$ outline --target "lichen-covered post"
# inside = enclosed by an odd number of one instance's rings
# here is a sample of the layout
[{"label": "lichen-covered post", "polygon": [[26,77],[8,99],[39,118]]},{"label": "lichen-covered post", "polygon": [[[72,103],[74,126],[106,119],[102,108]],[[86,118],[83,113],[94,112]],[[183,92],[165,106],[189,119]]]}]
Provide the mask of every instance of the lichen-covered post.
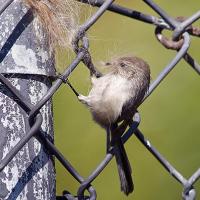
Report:
[{"label": "lichen-covered post", "polygon": [[[22,0],[15,0],[0,17],[0,70],[21,93],[26,99],[34,105],[38,102],[51,86],[51,81],[50,77],[54,75],[54,60],[49,49],[47,40],[36,18],[32,22],[33,16],[22,4]],[[54,162],[52,157],[46,148],[33,137],[17,154],[3,170],[0,174],[0,200],[56,200],[55,189],[55,177]],[[15,101],[10,93],[3,84],[0,84],[0,161],[4,158],[11,149],[20,141],[30,128],[27,113]],[[49,138],[53,140],[52,105],[50,100],[41,110],[43,121],[41,129]],[[0,0],[0,5],[4,4],[5,0]]]}]

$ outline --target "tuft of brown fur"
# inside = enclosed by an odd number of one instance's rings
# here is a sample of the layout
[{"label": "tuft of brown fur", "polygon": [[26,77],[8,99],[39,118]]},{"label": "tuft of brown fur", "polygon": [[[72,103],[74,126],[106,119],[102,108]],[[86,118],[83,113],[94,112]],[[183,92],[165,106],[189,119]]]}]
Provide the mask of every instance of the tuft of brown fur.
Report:
[{"label": "tuft of brown fur", "polygon": [[78,20],[79,10],[77,2],[74,1],[76,0],[23,0],[23,1],[27,7],[28,6],[33,11],[34,15],[38,18],[48,37],[49,42],[50,46],[54,48],[58,46],[66,48],[67,47],[71,47],[71,42],[75,34],[78,27]]}]

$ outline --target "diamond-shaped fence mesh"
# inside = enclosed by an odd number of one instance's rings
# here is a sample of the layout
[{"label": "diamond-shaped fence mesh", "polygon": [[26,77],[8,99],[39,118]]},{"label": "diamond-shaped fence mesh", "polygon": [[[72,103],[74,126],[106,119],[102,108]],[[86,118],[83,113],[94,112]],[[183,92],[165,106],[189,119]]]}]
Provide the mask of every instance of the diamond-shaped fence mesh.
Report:
[{"label": "diamond-shaped fence mesh", "polygon": [[[105,156],[105,157],[92,173],[88,177],[84,179],[52,142],[41,130],[41,126],[43,118],[41,109],[53,96],[59,89],[62,84],[66,84],[68,81],[68,77],[73,74],[74,69],[82,62],[89,68],[93,68],[93,65],[89,50],[89,40],[87,37],[87,32],[93,25],[105,12],[109,11],[146,23],[148,23],[155,27],[155,34],[159,42],[168,49],[175,50],[177,51],[176,55],[160,73],[156,79],[152,81],[148,92],[143,101],[147,99],[157,87],[176,66],[179,61],[183,59],[187,62],[189,67],[194,70],[199,74],[200,72],[200,67],[196,60],[188,53],[191,36],[198,37],[200,36],[200,28],[194,27],[192,24],[200,18],[200,11],[187,18],[179,17],[175,19],[169,15],[151,0],[143,0],[146,4],[160,16],[160,18],[142,13],[131,9],[120,6],[114,3],[114,0],[90,0],[89,3],[93,6],[100,7],[85,23],[81,25],[73,44],[76,56],[71,63],[60,76],[56,77],[52,85],[39,101],[34,105],[25,99],[23,95],[13,85],[5,74],[0,74],[0,81],[5,88],[13,97],[16,103],[27,113],[30,129],[23,138],[15,144],[9,152],[0,160],[0,171],[2,171],[16,155],[29,140],[34,137],[47,148],[50,154],[56,157],[65,168],[80,184],[77,194],[73,195],[68,192],[65,192],[62,197],[57,197],[57,199],[66,199],[70,200],[77,199],[81,200],[86,199],[95,200],[97,196],[97,192],[92,185],[92,183],[96,178],[105,168],[109,164],[113,157],[112,148]],[[151,145],[151,142],[144,137],[143,133],[139,130],[140,118],[139,113],[136,113],[133,118],[133,122],[130,126],[127,132],[123,133],[122,140],[125,144],[127,140],[134,135],[144,146],[158,161],[169,173],[176,180],[183,186],[182,198],[186,200],[190,200],[195,199],[196,195],[195,189],[193,186],[200,176],[200,169],[193,173],[190,178],[186,178],[173,166],[163,157],[155,147]],[[9,0],[0,6],[0,15],[2,15],[7,8],[13,3],[13,0]],[[162,35],[162,31],[164,28],[173,32],[171,40]],[[9,51],[0,54],[1,63],[9,52]],[[88,3],[88,0],[82,0],[81,3]],[[87,190],[89,195],[85,197],[85,191]],[[33,18],[30,18],[27,23],[31,23]],[[95,71],[97,77],[99,72]]]}]

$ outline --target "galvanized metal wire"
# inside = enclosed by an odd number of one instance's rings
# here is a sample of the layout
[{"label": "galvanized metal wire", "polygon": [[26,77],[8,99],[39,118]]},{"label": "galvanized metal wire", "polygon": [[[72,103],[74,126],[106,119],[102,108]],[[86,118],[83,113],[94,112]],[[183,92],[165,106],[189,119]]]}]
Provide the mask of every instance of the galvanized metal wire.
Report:
[{"label": "galvanized metal wire", "polygon": [[[92,183],[96,178],[100,174],[113,158],[112,148],[105,156],[105,157],[91,174],[85,179],[84,179],[49,139],[45,136],[41,130],[42,118],[40,111],[44,104],[57,92],[61,85],[67,83],[67,79],[73,72],[80,62],[83,62],[88,68],[93,70],[94,74],[98,77],[100,73],[94,67],[89,51],[89,41],[87,37],[87,32],[93,25],[105,12],[109,11],[143,22],[151,24],[155,26],[155,33],[157,38],[166,48],[176,50],[177,54],[161,72],[151,85],[148,93],[143,100],[143,103],[175,67],[179,61],[183,59],[200,75],[200,66],[196,60],[188,53],[190,42],[190,37],[193,36],[200,37],[200,28],[191,26],[196,21],[200,18],[200,13],[199,11],[190,17],[181,22],[171,16],[151,0],[142,0],[151,8],[160,15],[160,18],[142,13],[138,11],[123,7],[113,3],[115,0],[90,0],[89,3],[93,6],[99,7],[95,14],[92,15],[88,21],[81,25],[79,30],[73,43],[74,49],[76,56],[70,65],[65,70],[54,82],[52,86],[43,98],[35,105],[33,105],[25,100],[23,96],[10,82],[3,74],[0,74],[0,82],[5,85],[15,98],[15,100],[29,116],[30,130],[17,144],[0,162],[0,172],[4,169],[20,150],[33,136],[37,138],[39,142],[43,143],[46,148],[56,157],[65,168],[80,184],[76,195],[73,195],[68,192],[64,192],[63,196],[57,197],[57,199],[80,200],[95,200],[97,195],[96,190],[92,187]],[[159,162],[183,187],[182,197],[186,200],[195,200],[196,194],[194,184],[200,177],[200,168],[188,179],[183,176],[174,166],[167,161],[151,143],[149,140],[145,139],[143,133],[139,130],[140,118],[139,113],[136,113],[133,118],[133,122],[126,133],[121,137],[124,144],[133,134],[144,146]],[[167,29],[172,31],[173,35],[172,39],[165,38],[162,34],[162,29]],[[0,8],[0,15],[2,14],[13,1],[14,0],[7,0]],[[83,3],[88,3],[88,0],[78,0]],[[89,193],[89,196],[85,196],[85,192],[87,189]],[[31,23],[32,19],[27,22]],[[2,63],[3,58],[0,58]],[[80,41],[82,41],[79,47]]]}]

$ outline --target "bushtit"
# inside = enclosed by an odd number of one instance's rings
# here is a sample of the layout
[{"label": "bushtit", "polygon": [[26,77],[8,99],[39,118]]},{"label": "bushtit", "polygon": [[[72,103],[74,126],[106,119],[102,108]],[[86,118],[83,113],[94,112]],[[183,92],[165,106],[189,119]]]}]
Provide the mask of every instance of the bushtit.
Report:
[{"label": "bushtit", "polygon": [[[114,147],[114,154],[116,158],[120,180],[121,186],[121,190],[127,195],[133,191],[134,187],[131,175],[131,169],[125,149],[121,140],[121,137],[127,126],[131,122],[132,118],[135,113],[137,108],[142,101],[148,89],[150,81],[150,70],[148,64],[140,58],[131,56],[127,57],[121,57],[109,63],[105,63],[110,67],[110,71],[104,75],[98,78],[93,76],[91,79],[92,84],[92,88],[88,96],[79,95],[78,99],[86,105],[90,110],[92,114],[93,118],[99,125],[107,130],[107,139],[111,138],[111,143],[107,142]],[[117,123],[121,122],[120,121],[124,122],[118,127]]]}]

